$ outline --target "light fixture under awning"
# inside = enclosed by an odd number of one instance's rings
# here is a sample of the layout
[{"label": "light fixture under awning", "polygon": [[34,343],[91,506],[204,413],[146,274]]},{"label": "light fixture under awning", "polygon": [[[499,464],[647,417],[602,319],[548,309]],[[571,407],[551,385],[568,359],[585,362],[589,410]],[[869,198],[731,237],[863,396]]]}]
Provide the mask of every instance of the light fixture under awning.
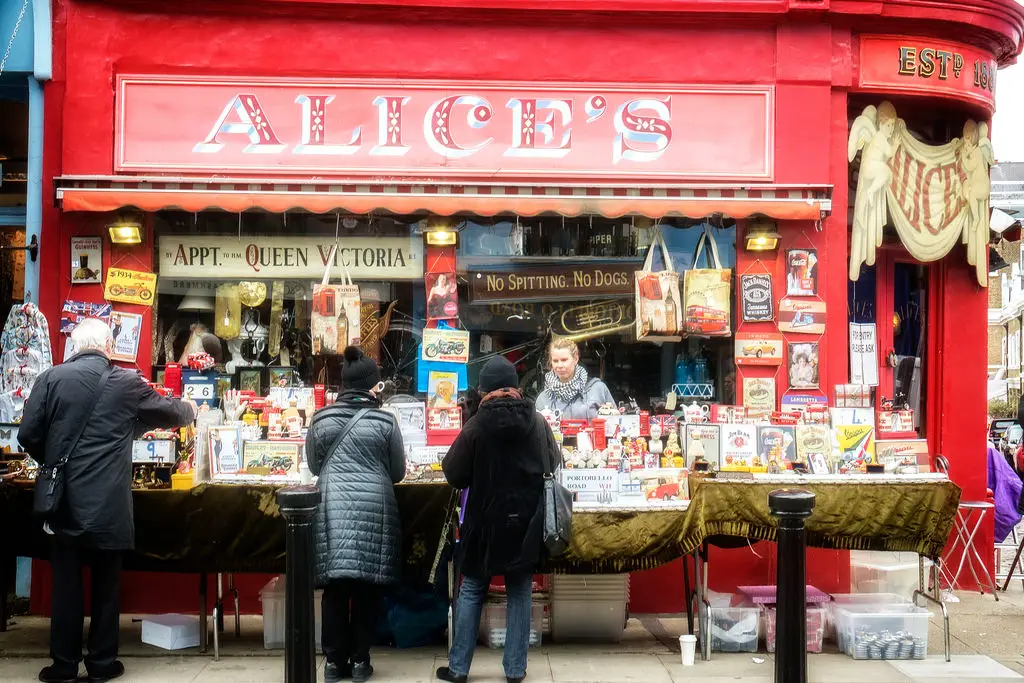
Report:
[{"label": "light fixture under awning", "polygon": [[214,209],[236,212],[259,209],[275,213],[302,211],[313,213],[342,212],[356,214],[385,211],[397,214],[430,213],[442,215],[465,213],[486,216],[505,214],[528,216],[551,213],[569,216],[597,214],[612,218],[628,215],[641,215],[655,218],[675,216],[697,218],[717,213],[737,219],[757,214],[783,220],[817,220],[831,211],[831,186],[726,185],[633,187],[599,185],[421,184],[306,183],[119,177],[66,177],[58,179],[57,197],[65,211],[107,212],[130,206],[144,211],[181,210],[192,212]]}]

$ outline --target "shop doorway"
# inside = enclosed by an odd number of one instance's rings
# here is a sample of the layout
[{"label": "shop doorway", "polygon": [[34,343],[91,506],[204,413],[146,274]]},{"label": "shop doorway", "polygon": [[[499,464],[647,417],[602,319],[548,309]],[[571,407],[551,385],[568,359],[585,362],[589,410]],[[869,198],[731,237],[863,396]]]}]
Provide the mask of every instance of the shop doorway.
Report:
[{"label": "shop doorway", "polygon": [[913,422],[904,431],[914,431],[919,438],[926,438],[927,421],[928,319],[930,308],[930,266],[916,261],[900,248],[882,248],[878,253],[875,265],[863,267],[859,280],[848,284],[848,315],[850,323],[875,325],[878,351],[878,385],[876,389],[876,405],[891,399],[897,408],[906,404],[913,412]]}]

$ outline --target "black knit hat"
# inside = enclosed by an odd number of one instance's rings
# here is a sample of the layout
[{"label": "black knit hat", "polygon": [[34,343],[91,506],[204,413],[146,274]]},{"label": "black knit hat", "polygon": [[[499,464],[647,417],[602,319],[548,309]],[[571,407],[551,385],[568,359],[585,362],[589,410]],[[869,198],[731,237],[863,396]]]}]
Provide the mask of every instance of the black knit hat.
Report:
[{"label": "black knit hat", "polygon": [[344,352],[345,362],[342,371],[342,380],[344,389],[368,391],[374,388],[381,380],[380,370],[375,361],[366,357],[360,348],[353,346],[348,346]]},{"label": "black knit hat", "polygon": [[506,388],[519,388],[518,376],[514,365],[503,356],[496,356],[488,361],[481,370],[479,377],[479,388],[482,393],[487,393]]}]

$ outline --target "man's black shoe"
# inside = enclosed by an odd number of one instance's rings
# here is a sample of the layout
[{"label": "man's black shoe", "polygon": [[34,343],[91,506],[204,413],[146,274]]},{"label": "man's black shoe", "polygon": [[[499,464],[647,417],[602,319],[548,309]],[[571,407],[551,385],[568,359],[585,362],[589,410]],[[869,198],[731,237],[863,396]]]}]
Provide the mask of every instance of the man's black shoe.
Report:
[{"label": "man's black shoe", "polygon": [[451,671],[449,667],[439,667],[436,672],[436,678],[443,681],[447,681],[449,683],[465,683],[468,679],[468,675],[458,675]]},{"label": "man's black shoe", "polygon": [[56,666],[49,666],[42,669],[37,678],[44,683],[77,683],[78,679],[78,671],[69,672],[68,670],[62,670]]},{"label": "man's black shoe", "polygon": [[102,671],[90,672],[86,680],[90,683],[104,683],[122,677],[125,673],[125,666],[119,661],[115,661],[108,670]]}]

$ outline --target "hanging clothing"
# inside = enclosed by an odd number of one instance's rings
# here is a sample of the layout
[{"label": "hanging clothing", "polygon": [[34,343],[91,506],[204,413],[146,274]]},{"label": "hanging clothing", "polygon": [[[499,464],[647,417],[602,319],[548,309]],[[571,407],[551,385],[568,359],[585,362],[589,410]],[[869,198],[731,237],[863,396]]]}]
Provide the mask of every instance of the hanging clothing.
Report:
[{"label": "hanging clothing", "polygon": [[30,394],[37,377],[53,365],[53,361],[47,320],[34,303],[13,305],[0,337],[0,393],[3,397],[0,402],[3,407],[0,416],[4,421],[12,422],[20,420],[25,402]]}]

